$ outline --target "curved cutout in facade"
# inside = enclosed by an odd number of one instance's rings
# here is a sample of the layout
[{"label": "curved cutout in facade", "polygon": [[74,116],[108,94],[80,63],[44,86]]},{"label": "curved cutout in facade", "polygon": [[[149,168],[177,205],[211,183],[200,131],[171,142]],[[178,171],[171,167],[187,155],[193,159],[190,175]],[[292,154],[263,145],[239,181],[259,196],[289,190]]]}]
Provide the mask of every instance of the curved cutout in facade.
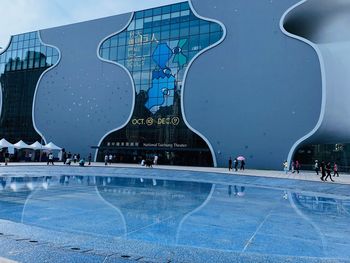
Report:
[{"label": "curved cutout in facade", "polygon": [[313,0],[306,0],[299,3],[286,12],[281,22],[284,29],[291,36],[307,43],[315,49],[319,57],[321,68],[323,85],[322,92],[322,105],[320,118],[318,123],[312,132],[297,142],[289,155],[291,159],[296,147],[309,144],[322,144],[349,143],[350,139],[349,131],[350,127],[350,123],[347,118],[350,114],[350,108],[348,100],[350,93],[348,88],[350,84],[350,77],[349,73],[350,63],[350,33],[347,26],[350,21],[350,2],[345,0],[328,1],[324,0],[317,1]]},{"label": "curved cutout in facade", "polygon": [[99,55],[105,60],[110,60],[120,64],[127,68],[133,79],[136,94],[134,109],[131,119],[125,127],[109,134],[104,138],[99,146],[98,160],[102,160],[105,153],[114,154],[124,162],[136,162],[141,157],[151,158],[153,154],[158,154],[163,164],[193,165],[212,166],[213,162],[211,150],[203,139],[187,127],[183,115],[181,97],[187,69],[196,56],[223,39],[223,29],[219,24],[199,18],[194,14],[188,2],[176,4],[142,11],[135,12],[132,20],[126,29],[106,39],[100,46]]}]

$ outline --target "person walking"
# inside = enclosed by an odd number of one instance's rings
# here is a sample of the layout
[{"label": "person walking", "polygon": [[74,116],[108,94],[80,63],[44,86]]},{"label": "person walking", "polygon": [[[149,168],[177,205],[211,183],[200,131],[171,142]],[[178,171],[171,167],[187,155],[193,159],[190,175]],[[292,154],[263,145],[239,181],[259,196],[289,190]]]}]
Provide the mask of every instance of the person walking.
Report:
[{"label": "person walking", "polygon": [[232,159],[233,158],[229,157],[228,166],[229,171],[233,170],[232,169]]},{"label": "person walking", "polygon": [[339,177],[338,168],[337,164],[336,163],[335,161],[334,164],[333,168],[334,176],[333,174],[334,178],[337,173],[337,177]]},{"label": "person walking", "polygon": [[296,162],[292,161],[291,168],[291,172],[294,173],[295,173],[295,163]]},{"label": "person walking", "polygon": [[104,158],[105,165],[109,164],[108,163],[108,154],[106,154]]},{"label": "person walking", "polygon": [[158,164],[158,155],[155,155],[154,158],[153,164],[156,165]]},{"label": "person walking", "polygon": [[326,172],[327,174],[324,180],[325,181],[327,181],[328,176],[333,183],[334,181],[331,176],[331,166],[330,162],[328,162],[325,168],[326,168]]},{"label": "person walking", "polygon": [[242,158],[241,163],[240,170],[244,170],[245,168],[245,162]]},{"label": "person walking", "polygon": [[234,160],[234,167],[235,171],[238,171],[238,160],[236,157]]},{"label": "person walking", "polygon": [[48,166],[51,162],[52,165],[54,165],[53,158],[53,154],[50,152],[48,156],[48,160],[47,164]]},{"label": "person walking", "polygon": [[88,165],[91,165],[92,156],[90,152],[89,154],[88,159]]},{"label": "person walking", "polygon": [[298,175],[301,167],[301,166],[298,160],[296,160],[295,163],[295,168],[297,172]]},{"label": "person walking", "polygon": [[75,154],[74,153],[73,158],[74,163],[78,162],[77,161],[77,155]]},{"label": "person walking", "polygon": [[286,159],[283,163],[283,169],[286,175],[287,173],[288,175],[288,163]]},{"label": "person walking", "polygon": [[315,160],[314,167],[314,169],[317,175],[319,175],[319,167],[318,160]]},{"label": "person walking", "polygon": [[9,165],[8,164],[10,160],[10,155],[8,151],[7,149],[4,155],[5,163],[5,165]]},{"label": "person walking", "polygon": [[112,163],[113,158],[112,154],[109,154],[108,158],[110,166]]},{"label": "person walking", "polygon": [[321,168],[320,166],[321,170],[321,176],[320,178],[323,182],[326,176],[326,170],[325,163],[323,160],[321,163]]}]

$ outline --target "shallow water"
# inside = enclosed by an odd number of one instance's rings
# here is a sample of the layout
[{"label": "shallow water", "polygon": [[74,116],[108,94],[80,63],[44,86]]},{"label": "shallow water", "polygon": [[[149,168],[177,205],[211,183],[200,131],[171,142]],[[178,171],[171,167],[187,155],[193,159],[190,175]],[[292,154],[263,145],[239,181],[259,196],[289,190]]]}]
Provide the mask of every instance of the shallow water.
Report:
[{"label": "shallow water", "polygon": [[[155,178],[69,175],[30,177],[0,177],[0,219],[36,227],[58,233],[85,236],[88,243],[89,238],[113,240],[121,239],[139,241],[170,246],[180,246],[232,251],[242,253],[252,253],[288,256],[330,258],[350,258],[350,199],[346,196],[332,196],[309,192],[296,192],[278,188],[274,189],[243,184],[219,184],[158,179],[155,172]],[[56,242],[48,237],[51,242]]]}]

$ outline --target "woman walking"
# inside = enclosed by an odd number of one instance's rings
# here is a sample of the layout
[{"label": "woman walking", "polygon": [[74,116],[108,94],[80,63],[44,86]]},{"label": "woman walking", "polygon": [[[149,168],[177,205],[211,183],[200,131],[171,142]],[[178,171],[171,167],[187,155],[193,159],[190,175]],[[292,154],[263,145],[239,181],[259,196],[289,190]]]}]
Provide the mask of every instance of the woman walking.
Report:
[{"label": "woman walking", "polygon": [[336,173],[338,178],[339,177],[338,168],[336,163],[334,162],[333,170],[334,174],[333,176],[335,177]]}]

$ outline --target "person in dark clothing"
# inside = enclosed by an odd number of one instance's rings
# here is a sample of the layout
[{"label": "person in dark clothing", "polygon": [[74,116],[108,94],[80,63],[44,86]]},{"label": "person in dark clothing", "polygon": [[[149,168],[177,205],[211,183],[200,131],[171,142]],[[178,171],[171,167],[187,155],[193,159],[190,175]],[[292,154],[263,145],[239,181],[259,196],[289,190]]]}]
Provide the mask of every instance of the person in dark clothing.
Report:
[{"label": "person in dark clothing", "polygon": [[328,176],[333,183],[334,181],[331,176],[331,166],[330,162],[328,162],[325,168],[326,168],[326,171],[327,175],[324,179],[324,181],[327,181]]},{"label": "person in dark clothing", "polygon": [[323,182],[326,176],[325,163],[323,160],[321,163],[321,168],[320,166],[321,170],[321,176],[320,178]]},{"label": "person in dark clothing", "polygon": [[68,153],[64,152],[63,153],[62,160],[64,165],[65,164],[67,159],[67,154]]},{"label": "person in dark clothing", "polygon": [[89,154],[88,159],[88,165],[91,165],[92,156],[90,152]]},{"label": "person in dark clothing", "polygon": [[241,160],[241,163],[240,170],[244,170],[245,168],[245,161],[243,160]]},{"label": "person in dark clothing", "polygon": [[236,157],[234,160],[234,166],[236,172],[238,169],[238,161]]},{"label": "person in dark clothing", "polygon": [[232,170],[232,161],[231,157],[229,158],[228,167],[229,171]]},{"label": "person in dark clothing", "polygon": [[298,160],[296,160],[295,163],[295,168],[297,172],[298,174],[301,166]]}]

